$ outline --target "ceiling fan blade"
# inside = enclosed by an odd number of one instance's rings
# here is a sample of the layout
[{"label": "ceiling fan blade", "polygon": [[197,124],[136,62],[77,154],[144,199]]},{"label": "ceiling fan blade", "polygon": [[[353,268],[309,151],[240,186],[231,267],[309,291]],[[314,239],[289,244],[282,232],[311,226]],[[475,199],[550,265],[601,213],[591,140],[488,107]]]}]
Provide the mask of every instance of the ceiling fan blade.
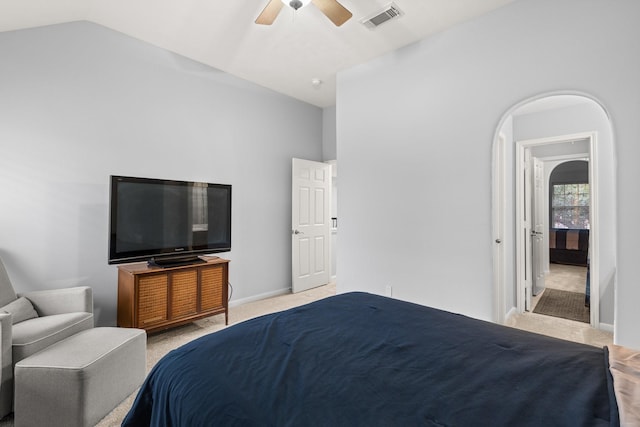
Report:
[{"label": "ceiling fan blade", "polygon": [[352,17],[352,13],[338,2],[339,1],[333,0],[312,0],[312,3],[326,15],[336,26],[340,26]]},{"label": "ceiling fan blade", "polygon": [[257,18],[255,22],[256,24],[267,25],[271,25],[274,21],[278,15],[283,6],[282,0],[271,0],[266,6],[261,13]]}]

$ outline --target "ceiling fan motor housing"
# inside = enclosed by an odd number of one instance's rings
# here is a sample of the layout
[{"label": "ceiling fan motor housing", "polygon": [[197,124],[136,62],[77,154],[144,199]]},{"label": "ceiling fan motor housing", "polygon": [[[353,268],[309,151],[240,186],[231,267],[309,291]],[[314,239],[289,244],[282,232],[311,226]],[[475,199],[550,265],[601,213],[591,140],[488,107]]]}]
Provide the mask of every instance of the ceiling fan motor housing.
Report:
[{"label": "ceiling fan motor housing", "polygon": [[255,22],[261,25],[271,25],[278,15],[282,7],[287,5],[296,11],[312,3],[330,20],[337,26],[340,26],[352,17],[352,13],[338,2],[338,0],[269,0],[266,6]]}]

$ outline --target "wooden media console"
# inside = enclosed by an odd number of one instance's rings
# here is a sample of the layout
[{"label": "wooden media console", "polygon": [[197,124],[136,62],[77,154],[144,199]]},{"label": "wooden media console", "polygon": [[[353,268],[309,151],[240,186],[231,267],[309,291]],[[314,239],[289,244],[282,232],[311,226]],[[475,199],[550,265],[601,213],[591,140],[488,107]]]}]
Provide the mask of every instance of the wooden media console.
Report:
[{"label": "wooden media console", "polygon": [[163,268],[149,266],[145,263],[135,263],[118,266],[118,294],[117,323],[119,327],[130,327],[144,329],[148,332],[158,331],[194,321],[202,318],[224,313],[225,317],[225,324],[228,324],[228,260],[210,256],[203,256],[204,263]]}]

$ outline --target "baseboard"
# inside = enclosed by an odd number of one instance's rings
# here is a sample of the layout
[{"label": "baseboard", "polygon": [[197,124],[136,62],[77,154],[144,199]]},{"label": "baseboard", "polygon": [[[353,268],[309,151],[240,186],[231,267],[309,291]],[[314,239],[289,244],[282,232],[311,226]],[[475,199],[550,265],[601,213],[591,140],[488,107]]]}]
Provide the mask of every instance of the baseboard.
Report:
[{"label": "baseboard", "polygon": [[516,307],[512,307],[506,314],[504,320],[505,318],[505,324],[507,324],[508,320],[514,315],[517,313]]},{"label": "baseboard", "polygon": [[600,322],[598,330],[599,329],[602,330],[606,332],[613,333],[614,331],[614,325]]},{"label": "baseboard", "polygon": [[239,306],[240,305],[264,299],[282,295],[287,294],[291,292],[291,288],[285,288],[278,290],[260,294],[240,299],[236,299],[229,301],[229,307]]}]

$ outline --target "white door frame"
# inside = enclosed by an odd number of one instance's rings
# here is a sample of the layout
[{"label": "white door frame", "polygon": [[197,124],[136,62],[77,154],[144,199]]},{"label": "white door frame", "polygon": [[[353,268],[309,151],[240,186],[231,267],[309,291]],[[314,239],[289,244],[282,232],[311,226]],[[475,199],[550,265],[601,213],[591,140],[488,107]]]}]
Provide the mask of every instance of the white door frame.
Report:
[{"label": "white door frame", "polygon": [[[599,233],[598,208],[598,167],[596,151],[597,136],[595,132],[584,132],[575,134],[544,138],[521,141],[517,141],[515,145],[516,171],[516,206],[522,205],[519,201],[523,197],[524,163],[518,159],[523,159],[525,151],[533,147],[550,144],[565,143],[569,141],[588,140],[589,150],[590,213],[590,234],[589,239],[590,261],[590,294],[592,295],[590,307],[591,316],[590,320],[591,326],[595,328],[599,328],[599,302],[600,298],[599,287],[599,257],[598,251]],[[518,313],[525,312],[526,292],[524,278],[525,264],[526,260],[523,253],[524,244],[522,232],[516,231],[516,300]],[[521,215],[516,213],[516,230],[522,230],[524,226]]]},{"label": "white door frame", "polygon": [[493,219],[494,240],[493,251],[494,291],[494,321],[502,325],[505,321],[505,294],[504,290],[506,277],[505,268],[505,198],[506,194],[505,161],[505,154],[506,136],[501,132],[498,136],[494,150],[493,199],[494,212]]}]

